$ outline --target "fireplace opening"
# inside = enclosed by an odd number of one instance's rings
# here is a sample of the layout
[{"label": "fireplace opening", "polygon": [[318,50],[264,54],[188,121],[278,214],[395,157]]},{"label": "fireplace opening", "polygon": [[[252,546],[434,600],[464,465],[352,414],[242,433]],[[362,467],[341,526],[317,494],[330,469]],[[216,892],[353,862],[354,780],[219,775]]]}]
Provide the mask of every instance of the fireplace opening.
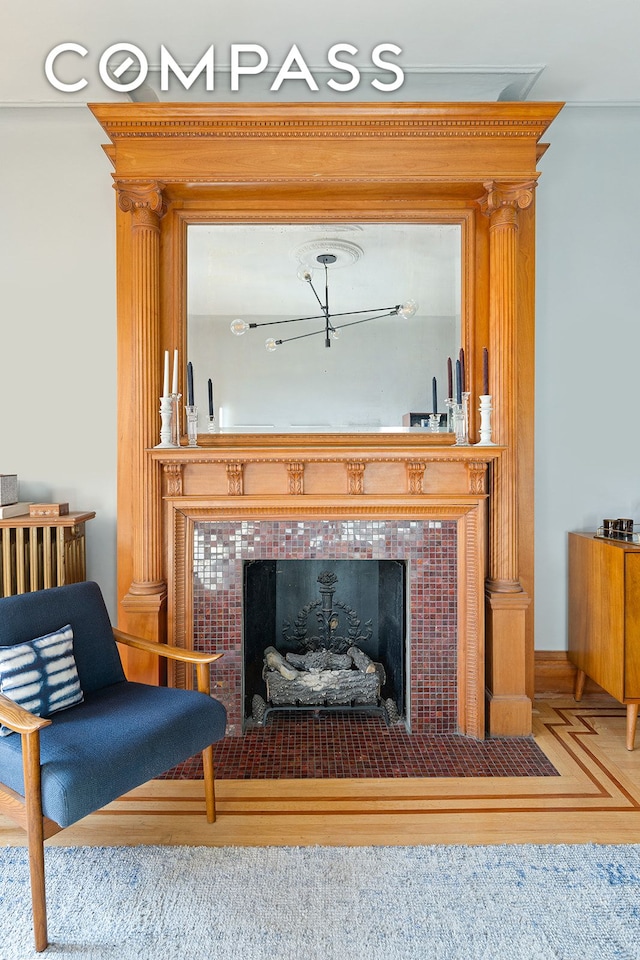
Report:
[{"label": "fireplace opening", "polygon": [[388,723],[404,722],[407,713],[406,654],[406,561],[397,560],[269,560],[246,560],[243,565],[243,646],[244,726],[266,723],[272,710],[363,711],[380,712]]}]

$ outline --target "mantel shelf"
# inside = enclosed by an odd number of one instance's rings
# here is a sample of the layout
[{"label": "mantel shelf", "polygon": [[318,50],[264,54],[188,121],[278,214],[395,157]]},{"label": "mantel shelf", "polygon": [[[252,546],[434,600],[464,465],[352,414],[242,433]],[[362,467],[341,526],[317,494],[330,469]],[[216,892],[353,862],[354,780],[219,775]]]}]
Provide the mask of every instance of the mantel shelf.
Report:
[{"label": "mantel shelf", "polygon": [[505,447],[474,444],[468,446],[417,441],[414,435],[386,434],[372,436],[354,435],[322,435],[304,436],[284,435],[232,435],[216,437],[215,444],[194,447],[184,446],[173,448],[151,448],[148,452],[153,459],[165,463],[201,463],[248,459],[272,462],[305,461],[330,461],[352,459],[395,461],[414,460],[454,462],[478,461],[491,463],[500,457]]}]

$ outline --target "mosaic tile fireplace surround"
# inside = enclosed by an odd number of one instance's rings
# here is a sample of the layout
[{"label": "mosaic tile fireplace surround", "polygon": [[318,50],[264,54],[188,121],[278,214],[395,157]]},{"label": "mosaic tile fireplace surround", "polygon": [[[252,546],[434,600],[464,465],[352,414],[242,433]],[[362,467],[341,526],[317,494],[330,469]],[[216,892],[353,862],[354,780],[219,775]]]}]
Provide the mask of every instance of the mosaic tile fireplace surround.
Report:
[{"label": "mosaic tile fireplace surround", "polygon": [[262,519],[195,521],[193,531],[193,648],[225,653],[214,670],[215,694],[228,709],[230,737],[243,734],[243,562],[262,559],[276,560],[308,559],[337,560],[401,560],[406,563],[408,604],[407,619],[407,720],[412,732],[423,734],[448,734],[456,732],[458,712],[457,691],[457,523],[452,520],[422,519]]}]

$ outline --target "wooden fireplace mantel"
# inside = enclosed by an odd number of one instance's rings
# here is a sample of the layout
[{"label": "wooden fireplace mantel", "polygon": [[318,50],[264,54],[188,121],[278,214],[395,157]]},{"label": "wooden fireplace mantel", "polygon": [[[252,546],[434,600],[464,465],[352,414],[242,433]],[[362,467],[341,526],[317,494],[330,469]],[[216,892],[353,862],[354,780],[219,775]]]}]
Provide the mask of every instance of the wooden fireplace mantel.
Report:
[{"label": "wooden fireplace mantel", "polygon": [[453,434],[442,434],[425,443],[425,434],[383,433],[378,434],[256,435],[231,434],[201,437],[199,446],[148,450],[150,459],[163,465],[163,497],[180,495],[221,496],[324,496],[348,494],[432,496],[458,499],[462,496],[488,493],[487,466],[500,458],[505,449],[499,446],[455,445]]},{"label": "wooden fireplace mantel", "polygon": [[[171,643],[188,647],[193,631],[192,555],[196,527],[201,522],[252,521],[374,520],[435,522],[448,520],[456,522],[457,698],[457,730],[473,737],[485,736],[484,668],[484,585],[487,574],[487,510],[491,465],[497,463],[505,450],[496,446],[454,446],[452,435],[440,435],[425,443],[425,433],[310,435],[221,435],[201,438],[203,446],[149,450],[150,457],[161,466],[170,562],[168,635]],[[231,702],[227,709],[238,727],[237,705]],[[171,675],[172,682],[189,683],[185,673]]]},{"label": "wooden fireplace mantel", "polygon": [[[533,685],[533,499],[535,196],[543,136],[562,104],[506,103],[418,104],[99,104],[90,107],[111,141],[105,149],[113,165],[117,205],[119,448],[118,489],[118,579],[122,628],[157,641],[165,638],[168,620],[185,612],[167,609],[168,585],[174,582],[175,555],[168,515],[175,497],[229,501],[281,497],[297,505],[319,498],[387,498],[417,512],[465,495],[488,505],[484,612],[478,631],[486,640],[479,677],[486,683],[486,731],[496,735],[530,734]],[[177,345],[186,356],[186,236],[188,223],[324,222],[456,223],[462,228],[463,264],[461,342],[464,347],[471,388],[471,441],[478,441],[477,398],[482,386],[482,347],[489,347],[495,448],[490,456],[477,447],[454,451],[448,443],[431,443],[427,436],[383,434],[376,439],[338,435],[332,441],[309,434],[284,438],[206,437],[196,450],[156,451],[163,351]],[[131,676],[151,679],[151,664],[140,658],[126,665]]]}]

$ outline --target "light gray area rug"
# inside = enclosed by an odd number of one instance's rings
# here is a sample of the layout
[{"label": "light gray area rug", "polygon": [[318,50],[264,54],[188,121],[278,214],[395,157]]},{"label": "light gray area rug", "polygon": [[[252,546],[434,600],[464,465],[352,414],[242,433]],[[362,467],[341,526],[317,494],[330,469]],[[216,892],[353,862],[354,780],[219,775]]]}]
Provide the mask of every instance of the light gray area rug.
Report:
[{"label": "light gray area rug", "polygon": [[0,848],[0,960],[32,960],[36,957],[108,960],[316,960],[604,960],[640,959],[640,846],[579,845],[259,848],[147,847],[46,848],[50,946],[43,955],[33,951],[25,848]]}]

